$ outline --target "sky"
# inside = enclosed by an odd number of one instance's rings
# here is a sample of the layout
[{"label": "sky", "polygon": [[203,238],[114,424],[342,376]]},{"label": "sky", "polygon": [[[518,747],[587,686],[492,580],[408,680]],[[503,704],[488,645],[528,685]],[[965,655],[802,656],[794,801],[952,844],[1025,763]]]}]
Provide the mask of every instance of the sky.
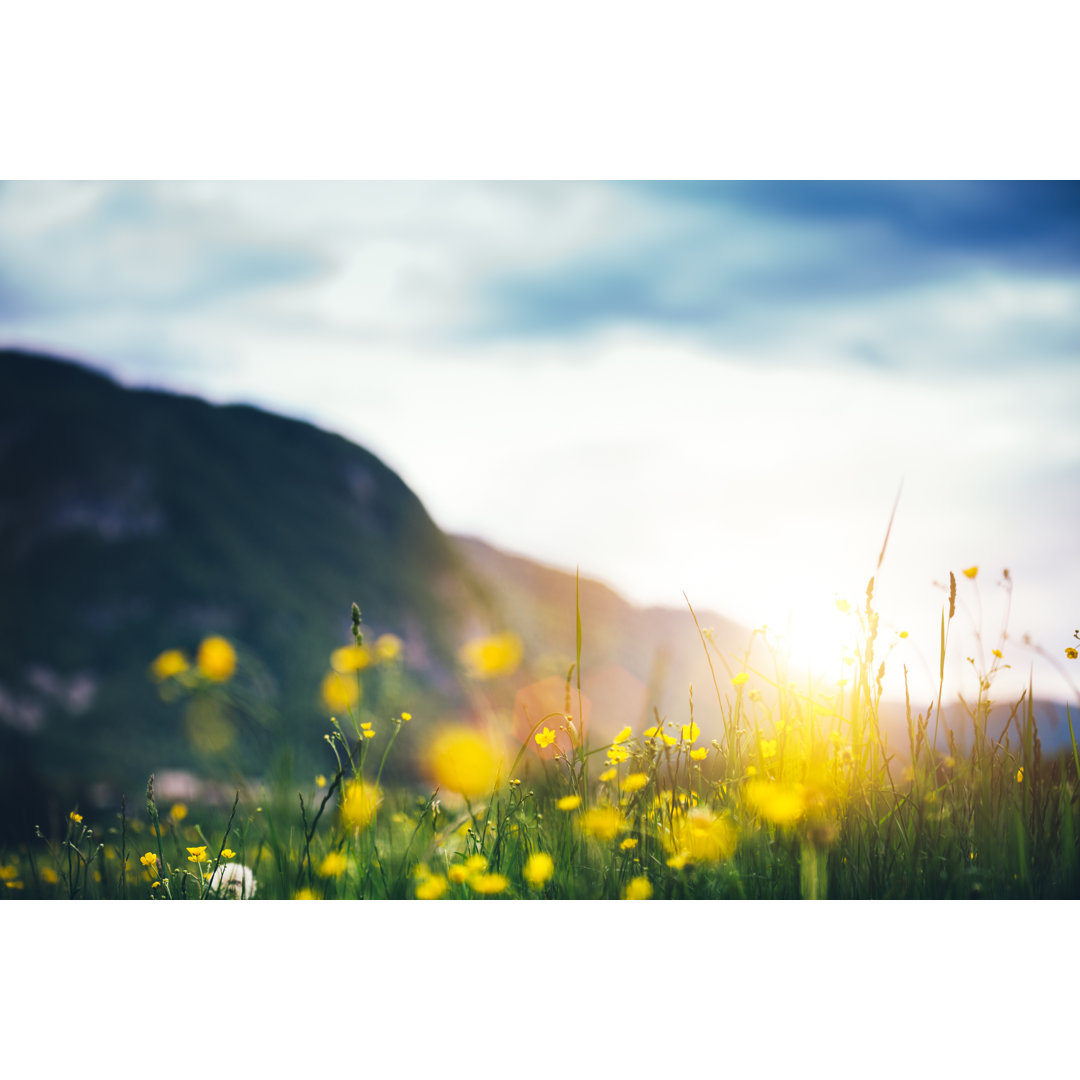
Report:
[{"label": "sky", "polygon": [[[860,602],[897,506],[876,593],[894,673],[907,665],[917,686],[936,686],[939,623],[949,571],[959,576],[959,619],[951,639],[958,676],[1002,645],[1001,686],[1025,684],[1033,664],[1047,696],[1073,692],[1022,640],[1026,633],[1079,682],[1063,655],[1080,620],[1080,185],[1072,183],[372,182],[11,182],[0,186],[0,343],[77,358],[129,385],[169,388],[221,402],[245,401],[337,431],[377,454],[415,490],[439,526],[607,582],[634,603],[703,608],[787,636],[799,656],[833,664],[853,621],[836,610],[837,599]],[[1001,571],[1013,578],[1010,607]],[[964,633],[980,624],[981,644]]]}]

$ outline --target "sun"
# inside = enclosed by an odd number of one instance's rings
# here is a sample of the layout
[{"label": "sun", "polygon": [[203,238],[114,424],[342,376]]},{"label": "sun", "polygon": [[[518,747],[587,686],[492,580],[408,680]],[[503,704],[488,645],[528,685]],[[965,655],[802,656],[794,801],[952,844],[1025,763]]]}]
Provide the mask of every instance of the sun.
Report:
[{"label": "sun", "polygon": [[790,677],[795,680],[808,676],[811,682],[834,683],[848,676],[858,640],[859,622],[855,604],[835,592],[821,587],[811,586],[802,590],[796,597],[789,596],[772,607],[774,621],[768,623],[768,637],[780,650],[785,659]]}]

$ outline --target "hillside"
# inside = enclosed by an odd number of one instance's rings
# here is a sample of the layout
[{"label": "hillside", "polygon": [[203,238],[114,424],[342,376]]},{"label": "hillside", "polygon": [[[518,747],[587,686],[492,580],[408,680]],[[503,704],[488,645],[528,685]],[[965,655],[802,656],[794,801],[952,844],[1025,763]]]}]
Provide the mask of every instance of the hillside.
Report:
[{"label": "hillside", "polygon": [[[147,672],[150,661],[167,647],[193,650],[204,635],[223,634],[238,646],[252,718],[234,766],[255,774],[292,762],[314,769],[327,719],[317,697],[330,650],[349,641],[349,605],[360,602],[368,635],[392,632],[405,641],[404,691],[419,718],[465,708],[469,698],[457,671],[456,651],[469,636],[510,627],[525,641],[525,663],[495,704],[512,705],[514,688],[566,670],[574,655],[574,577],[441,532],[403,481],[374,456],[338,436],[244,405],[219,406],[169,393],[125,389],[102,375],[53,358],[0,351],[0,774],[0,817],[26,824],[45,811],[45,792],[65,798],[137,793],[150,770],[206,766],[184,737],[176,706],[163,703]],[[600,584],[582,581],[583,673],[598,695],[624,709],[681,708],[694,665],[704,665],[699,641],[686,611],[637,610]],[[709,613],[698,613],[735,650],[746,644],[747,633]]]}]

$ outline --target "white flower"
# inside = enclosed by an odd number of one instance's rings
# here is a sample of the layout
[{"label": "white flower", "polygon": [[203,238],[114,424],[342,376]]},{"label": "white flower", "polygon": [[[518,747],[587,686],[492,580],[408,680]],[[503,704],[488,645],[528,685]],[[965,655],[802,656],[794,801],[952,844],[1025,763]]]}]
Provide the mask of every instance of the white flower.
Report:
[{"label": "white flower", "polygon": [[217,895],[224,899],[251,899],[256,891],[256,883],[251,869],[239,863],[226,863],[219,866],[212,876],[210,890],[212,895]]}]

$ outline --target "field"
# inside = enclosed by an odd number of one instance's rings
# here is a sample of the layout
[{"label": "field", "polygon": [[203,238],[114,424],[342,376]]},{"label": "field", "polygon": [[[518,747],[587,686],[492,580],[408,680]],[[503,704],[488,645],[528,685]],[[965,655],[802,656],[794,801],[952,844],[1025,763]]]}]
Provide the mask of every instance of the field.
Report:
[{"label": "field", "polygon": [[[716,739],[702,737],[691,689],[685,716],[622,730],[593,746],[580,690],[582,627],[578,616],[578,654],[561,687],[560,708],[527,717],[529,729],[510,742],[507,721],[484,692],[512,673],[520,661],[520,643],[511,632],[471,641],[459,656],[483,722],[438,723],[415,717],[394,696],[402,643],[390,635],[366,643],[359,609],[353,605],[353,642],[334,651],[321,689],[329,717],[326,773],[299,783],[288,777],[253,790],[238,780],[229,806],[162,800],[151,775],[143,798],[100,820],[72,806],[60,835],[39,834],[0,855],[3,899],[787,899],[1019,899],[1080,897],[1080,761],[1069,707],[1070,753],[1044,758],[1030,691],[1008,706],[990,700],[1002,656],[1000,647],[979,677],[979,698],[965,705],[967,732],[954,731],[941,707],[907,713],[906,745],[891,747],[879,721],[884,666],[871,578],[860,608],[842,605],[856,630],[846,679],[833,686],[797,685],[786,676],[785,656],[771,652],[771,671],[751,667],[752,641],[743,658],[719,655],[706,629],[698,628],[724,730]],[[204,639],[194,659],[172,649],[154,659],[150,670],[163,695],[185,707],[190,736],[212,757],[231,745],[237,651],[222,637]],[[424,730],[417,759],[388,782],[398,739],[412,724]],[[953,574],[941,622],[940,671],[943,686],[949,629],[956,614],[957,576]],[[1005,728],[988,723],[992,709],[1007,713]]]}]

